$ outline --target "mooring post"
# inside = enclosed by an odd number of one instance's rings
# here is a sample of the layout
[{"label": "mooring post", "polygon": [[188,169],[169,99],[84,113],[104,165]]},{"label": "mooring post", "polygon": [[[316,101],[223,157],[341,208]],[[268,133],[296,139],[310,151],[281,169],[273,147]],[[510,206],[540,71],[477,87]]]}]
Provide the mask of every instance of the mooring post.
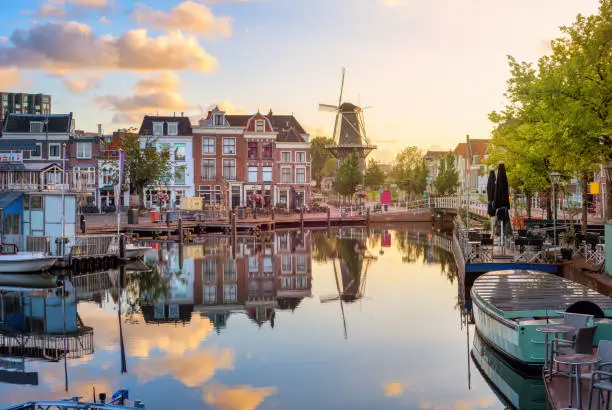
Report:
[{"label": "mooring post", "polygon": [[124,259],[126,258],[126,240],[125,235],[121,234],[119,236],[119,258]]},{"label": "mooring post", "polygon": [[178,230],[179,242],[181,245],[184,241],[183,222],[181,217],[179,217],[178,224]]},{"label": "mooring post", "polygon": [[300,210],[300,224],[302,231],[304,228],[304,217],[303,206]]},{"label": "mooring post", "polygon": [[271,211],[271,218],[273,222],[275,219],[275,208],[272,208]]},{"label": "mooring post", "polygon": [[366,220],[367,228],[369,231],[370,225],[370,209],[368,206],[366,213]]},{"label": "mooring post", "polygon": [[331,224],[330,217],[330,209],[328,206],[327,211],[327,226],[329,229]]},{"label": "mooring post", "polygon": [[231,219],[232,223],[231,231],[232,239],[232,253],[235,259],[237,243],[237,231],[236,210],[234,209],[232,213]]}]

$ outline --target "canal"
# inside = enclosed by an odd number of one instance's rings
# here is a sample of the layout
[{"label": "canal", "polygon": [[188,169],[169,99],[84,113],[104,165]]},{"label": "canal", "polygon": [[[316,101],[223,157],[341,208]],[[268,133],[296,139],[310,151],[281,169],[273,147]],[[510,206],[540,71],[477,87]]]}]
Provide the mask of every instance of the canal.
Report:
[{"label": "canal", "polygon": [[[260,238],[240,238],[233,258],[229,238],[213,237],[179,248],[177,244],[155,243],[143,262],[131,263],[122,271],[101,272],[73,278],[66,283],[67,293],[2,289],[4,322],[13,315],[26,334],[55,332],[63,344],[64,310],[70,355],[65,364],[59,349],[15,349],[15,336],[3,336],[1,350],[0,406],[35,399],[55,399],[80,395],[91,401],[94,387],[97,393],[129,388],[131,398],[144,400],[148,409],[194,409],[207,408],[225,410],[280,409],[502,409],[508,407],[484,379],[471,357],[474,329],[463,310],[462,293],[450,254],[437,244],[440,235],[424,227],[420,230],[392,230],[353,228],[328,231],[284,231]],[[23,377],[11,380],[10,374],[18,372],[32,376],[27,383]],[[36,318],[33,306],[40,302],[44,307]]]}]

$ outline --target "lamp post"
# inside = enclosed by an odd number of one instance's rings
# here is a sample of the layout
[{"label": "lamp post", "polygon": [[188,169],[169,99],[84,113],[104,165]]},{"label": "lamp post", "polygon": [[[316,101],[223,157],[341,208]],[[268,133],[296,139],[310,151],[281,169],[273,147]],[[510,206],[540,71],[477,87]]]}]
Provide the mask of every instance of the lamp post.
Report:
[{"label": "lamp post", "polygon": [[557,211],[556,196],[555,187],[559,182],[562,175],[558,172],[554,171],[550,173],[550,177],[552,182],[553,206],[554,206],[553,213],[553,235],[554,257],[556,263],[557,257],[557,238],[556,231]]},{"label": "lamp post", "polygon": [[606,176],[605,204],[605,210],[606,220],[612,219],[612,162],[608,162],[604,167],[605,172]]}]

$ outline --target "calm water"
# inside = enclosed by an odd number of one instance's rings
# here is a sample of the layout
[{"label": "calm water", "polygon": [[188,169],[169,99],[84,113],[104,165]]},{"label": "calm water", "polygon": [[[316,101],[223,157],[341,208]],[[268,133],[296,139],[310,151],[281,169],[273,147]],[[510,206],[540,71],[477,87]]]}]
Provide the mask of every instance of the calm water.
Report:
[{"label": "calm water", "polygon": [[[472,347],[473,324],[466,328],[461,310],[460,291],[449,253],[431,244],[433,231],[373,231],[367,239],[365,229],[346,229],[341,232],[293,231],[278,233],[261,241],[239,240],[235,259],[230,258],[231,244],[226,238],[208,238],[204,243],[182,247],[157,242],[143,261],[152,271],[142,273],[143,264],[130,264],[125,274],[113,271],[73,278],[64,302],[58,293],[34,292],[22,300],[33,319],[25,318],[13,293],[3,290],[5,319],[33,329],[63,332],[63,310],[65,305],[69,349],[73,358],[67,359],[68,393],[65,389],[64,360],[52,362],[39,356],[53,357],[53,349],[28,351],[24,370],[37,378],[38,386],[0,383],[0,405],[34,399],[49,399],[79,395],[91,400],[93,386],[97,392],[128,388],[132,397],[144,400],[148,409],[189,409],[212,408],[225,410],[280,409],[500,409],[505,407],[483,378],[468,355]],[[21,354],[8,348],[5,338],[2,357],[4,367]]]}]

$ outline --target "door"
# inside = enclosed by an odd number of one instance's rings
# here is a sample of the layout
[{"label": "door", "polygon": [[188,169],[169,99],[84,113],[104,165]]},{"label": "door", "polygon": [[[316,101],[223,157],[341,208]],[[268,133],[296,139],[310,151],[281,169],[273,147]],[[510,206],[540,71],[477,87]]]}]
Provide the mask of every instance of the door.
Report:
[{"label": "door", "polygon": [[240,186],[234,185],[232,186],[231,187],[231,208],[239,207],[241,203],[240,198]]}]

